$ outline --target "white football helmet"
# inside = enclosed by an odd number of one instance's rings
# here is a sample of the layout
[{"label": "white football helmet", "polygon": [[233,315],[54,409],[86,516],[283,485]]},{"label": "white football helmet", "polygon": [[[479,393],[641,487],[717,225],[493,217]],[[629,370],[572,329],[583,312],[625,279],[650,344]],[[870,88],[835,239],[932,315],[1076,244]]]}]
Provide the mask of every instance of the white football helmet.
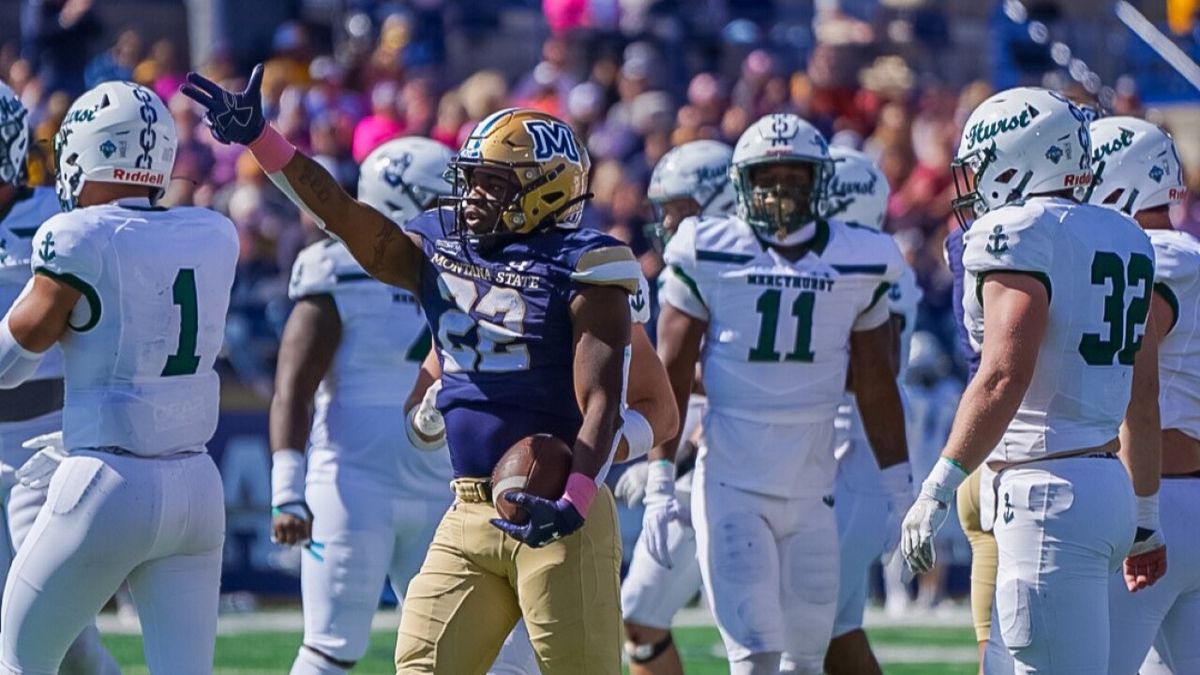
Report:
[{"label": "white football helmet", "polygon": [[[735,147],[730,174],[737,196],[738,216],[749,224],[761,238],[770,243],[792,245],[807,241],[815,232],[816,220],[821,217],[826,188],[833,174],[833,165],[826,140],[815,127],[794,114],[769,114],[752,124],[740,137]],[[755,187],[751,180],[752,169],[768,164],[789,164],[809,164],[812,168],[811,185],[806,187],[779,185],[769,187]]]},{"label": "white football helmet", "polygon": [[73,209],[86,180],[144,186],[152,189],[151,200],[156,201],[165,191],[173,169],[178,141],[174,122],[160,98],[152,90],[132,82],[115,81],[103,83],[80,96],[69,109],[54,141],[57,168],[56,190],[65,212]]},{"label": "white football helmet", "polygon": [[876,231],[882,230],[886,214],[890,188],[886,178],[876,164],[865,154],[856,150],[837,146],[829,148],[834,164],[834,175],[826,192],[826,209],[825,216],[866,227]]},{"label": "white football helmet", "polygon": [[648,227],[647,232],[651,238],[665,243],[670,235],[662,229],[662,205],[675,199],[692,198],[699,209],[696,216],[721,216],[733,214],[736,204],[736,198],[729,172],[734,149],[723,143],[711,140],[696,140],[673,148],[660,159],[654,168],[646,196],[654,208],[656,221]]},{"label": "white football helmet", "polygon": [[358,199],[378,210],[399,225],[405,224],[426,210],[434,207],[438,197],[452,194],[452,184],[446,175],[453,152],[440,143],[427,138],[411,136],[391,140],[372,151],[361,164],[358,186]]},{"label": "white football helmet", "polygon": [[17,184],[23,176],[28,147],[29,131],[27,118],[28,112],[13,90],[0,80],[0,184]]},{"label": "white football helmet", "polygon": [[1019,87],[997,93],[978,106],[967,120],[952,168],[958,197],[952,205],[963,227],[971,220],[1004,205],[1021,202],[1030,195],[1070,189],[1084,190],[1091,182],[1091,141],[1085,113],[1061,94],[1041,88]]},{"label": "white football helmet", "polygon": [[1186,195],[1182,169],[1173,138],[1164,129],[1142,119],[1121,116],[1099,119],[1091,123],[1093,183],[1088,195],[1089,202],[1119,210],[1131,216],[1142,210],[1181,202]]}]

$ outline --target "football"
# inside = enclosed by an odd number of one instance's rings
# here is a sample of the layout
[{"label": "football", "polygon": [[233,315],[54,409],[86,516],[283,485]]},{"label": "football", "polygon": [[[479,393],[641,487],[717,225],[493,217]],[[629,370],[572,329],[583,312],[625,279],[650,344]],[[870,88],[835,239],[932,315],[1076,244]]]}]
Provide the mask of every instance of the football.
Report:
[{"label": "football", "polygon": [[570,471],[572,459],[571,449],[563,440],[548,434],[537,434],[522,439],[507,450],[494,468],[491,479],[493,504],[501,518],[520,525],[528,521],[528,515],[524,509],[505,500],[504,494],[516,490],[522,490],[543,498],[556,499],[563,494]]}]

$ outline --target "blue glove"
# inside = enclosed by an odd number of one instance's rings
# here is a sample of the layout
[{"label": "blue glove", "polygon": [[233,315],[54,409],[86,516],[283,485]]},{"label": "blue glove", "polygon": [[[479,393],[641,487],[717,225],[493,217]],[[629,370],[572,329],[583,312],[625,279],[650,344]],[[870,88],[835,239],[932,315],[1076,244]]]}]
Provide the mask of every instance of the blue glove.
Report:
[{"label": "blue glove", "polygon": [[224,144],[249,145],[263,133],[266,123],[262,110],[261,87],[264,66],[260,64],[253,69],[247,88],[241,93],[230,92],[195,72],[189,72],[186,77],[187,83],[180,87],[181,92],[204,107],[206,111],[204,118],[215,139]]},{"label": "blue glove", "polygon": [[491,519],[491,524],[516,539],[534,548],[539,548],[579,530],[584,525],[584,519],[571,502],[564,498],[553,501],[524,492],[510,492],[503,496],[511,503],[522,507],[531,515],[526,525],[518,525],[500,518]]}]

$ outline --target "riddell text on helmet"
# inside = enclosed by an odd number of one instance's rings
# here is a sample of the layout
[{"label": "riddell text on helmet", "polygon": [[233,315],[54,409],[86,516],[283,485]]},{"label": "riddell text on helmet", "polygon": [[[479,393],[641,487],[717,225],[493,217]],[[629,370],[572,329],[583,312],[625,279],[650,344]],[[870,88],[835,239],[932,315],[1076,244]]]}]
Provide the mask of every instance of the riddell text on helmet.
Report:
[{"label": "riddell text on helmet", "polygon": [[145,171],[141,170],[135,171],[129,171],[119,168],[112,169],[112,179],[118,181],[155,186],[163,186],[165,181],[165,177],[163,173]]}]

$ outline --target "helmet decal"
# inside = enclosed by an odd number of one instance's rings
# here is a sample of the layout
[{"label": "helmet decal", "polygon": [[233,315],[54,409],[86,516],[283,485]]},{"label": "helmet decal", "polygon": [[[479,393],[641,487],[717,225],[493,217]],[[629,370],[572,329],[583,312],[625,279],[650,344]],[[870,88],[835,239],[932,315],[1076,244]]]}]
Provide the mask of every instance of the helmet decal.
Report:
[{"label": "helmet decal", "polygon": [[578,163],[580,159],[576,138],[572,129],[563,122],[549,120],[538,119],[525,121],[524,126],[533,140],[534,156],[535,161],[547,161],[556,156],[562,156],[573,162]]}]

